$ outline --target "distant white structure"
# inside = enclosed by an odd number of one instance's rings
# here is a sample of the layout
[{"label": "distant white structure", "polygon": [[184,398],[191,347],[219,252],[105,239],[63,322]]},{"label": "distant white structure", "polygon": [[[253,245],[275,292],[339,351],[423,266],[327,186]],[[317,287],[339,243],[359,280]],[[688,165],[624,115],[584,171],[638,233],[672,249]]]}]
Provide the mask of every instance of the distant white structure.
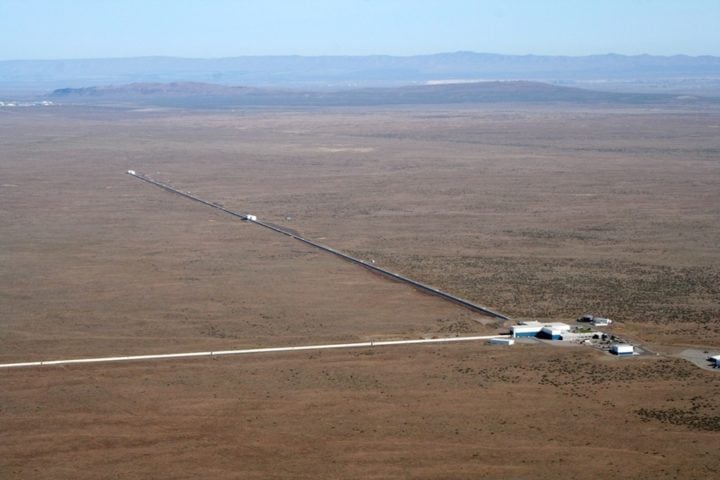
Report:
[{"label": "distant white structure", "polygon": [[598,317],[593,317],[591,323],[596,326],[609,326],[612,322],[612,320],[608,318]]},{"label": "distant white structure", "polygon": [[509,346],[514,344],[515,342],[514,338],[510,338],[496,337],[498,338],[494,338],[490,339],[488,343],[492,345],[505,345]]},{"label": "distant white structure", "polygon": [[245,220],[252,221],[257,221],[257,217],[254,215],[249,215],[249,214],[245,216]]},{"label": "distant white structure", "polygon": [[136,175],[136,172],[133,170],[128,170],[127,173],[131,175]]},{"label": "distant white structure", "polygon": [[634,346],[627,344],[613,344],[610,349],[610,352],[614,354],[619,356],[628,355],[634,355]]}]

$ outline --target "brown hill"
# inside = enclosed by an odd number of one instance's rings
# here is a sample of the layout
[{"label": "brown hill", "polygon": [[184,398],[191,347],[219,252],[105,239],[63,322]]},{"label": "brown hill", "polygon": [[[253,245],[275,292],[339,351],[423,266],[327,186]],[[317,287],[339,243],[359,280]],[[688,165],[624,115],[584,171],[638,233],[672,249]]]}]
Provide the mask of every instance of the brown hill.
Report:
[{"label": "brown hill", "polygon": [[353,89],[326,91],[319,90],[311,91],[233,86],[193,82],[153,83],[136,83],[125,85],[57,89],[48,96],[54,100],[64,100],[74,103],[109,103],[150,104],[162,106],[195,107],[273,106],[350,106],[373,105],[429,104],[498,103],[541,103],[555,102],[589,104],[654,104],[711,102],[716,103],[717,99],[659,94],[604,92],[552,85],[540,82],[522,81],[491,81],[482,82]]}]

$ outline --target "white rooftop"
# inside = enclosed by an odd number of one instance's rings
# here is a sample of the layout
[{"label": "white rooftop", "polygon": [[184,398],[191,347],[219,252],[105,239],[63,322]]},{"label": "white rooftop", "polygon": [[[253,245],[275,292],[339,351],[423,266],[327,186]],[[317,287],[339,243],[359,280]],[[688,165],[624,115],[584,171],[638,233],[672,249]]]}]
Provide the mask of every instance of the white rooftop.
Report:
[{"label": "white rooftop", "polygon": [[524,326],[542,327],[565,328],[569,328],[568,324],[560,322],[552,322],[526,321],[519,321],[518,324]]},{"label": "white rooftop", "polygon": [[570,327],[568,324],[560,322],[551,322],[553,323],[548,323],[544,324],[545,326],[554,328],[555,329],[569,329]]}]

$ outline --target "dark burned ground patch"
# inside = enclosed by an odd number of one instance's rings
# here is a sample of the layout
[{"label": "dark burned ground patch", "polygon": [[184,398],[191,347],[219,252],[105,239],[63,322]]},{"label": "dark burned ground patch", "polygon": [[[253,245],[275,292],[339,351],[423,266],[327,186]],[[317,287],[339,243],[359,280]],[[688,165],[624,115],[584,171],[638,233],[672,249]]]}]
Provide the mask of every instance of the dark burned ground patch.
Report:
[{"label": "dark burned ground patch", "polygon": [[668,399],[668,403],[680,403],[682,406],[675,406],[668,408],[641,408],[634,411],[646,422],[657,421],[668,424],[684,426],[692,430],[720,432],[720,417],[717,413],[717,408],[716,399],[712,396],[704,396],[698,395],[687,399],[681,398],[677,399],[673,398]]},{"label": "dark burned ground patch", "polygon": [[720,431],[720,416],[709,413],[700,413],[694,407],[686,410],[676,408],[664,409],[652,409],[642,408],[635,411],[643,420],[648,422],[653,420],[674,425],[682,425],[694,430],[715,431]]}]

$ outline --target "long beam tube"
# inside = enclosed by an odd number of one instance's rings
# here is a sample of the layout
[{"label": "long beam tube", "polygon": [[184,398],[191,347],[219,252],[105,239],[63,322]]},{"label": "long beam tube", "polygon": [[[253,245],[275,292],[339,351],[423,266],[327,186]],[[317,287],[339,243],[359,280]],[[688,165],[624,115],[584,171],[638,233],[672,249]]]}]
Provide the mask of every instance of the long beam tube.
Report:
[{"label": "long beam tube", "polygon": [[492,335],[490,336],[475,336],[406,340],[373,341],[338,344],[330,344],[261,348],[181,353],[145,355],[87,358],[26,362],[0,364],[0,369],[65,365],[138,361],[197,358],[211,358],[223,356],[268,353],[278,353],[337,349],[360,348],[424,344],[449,343],[454,342],[488,340],[495,338],[508,338],[507,335]]},{"label": "long beam tube", "polygon": [[321,244],[274,225],[269,224],[259,220],[253,215],[245,214],[228,209],[223,206],[213,202],[205,200],[190,193],[181,191],[169,185],[146,176],[130,169],[127,173],[132,176],[168,191],[213,208],[218,209],[228,214],[287,236],[332,254],[386,276],[411,285],[420,290],[460,305],[474,311],[503,320],[509,320],[507,316],[485,307],[430,286],[385,269],[327,246]]}]

